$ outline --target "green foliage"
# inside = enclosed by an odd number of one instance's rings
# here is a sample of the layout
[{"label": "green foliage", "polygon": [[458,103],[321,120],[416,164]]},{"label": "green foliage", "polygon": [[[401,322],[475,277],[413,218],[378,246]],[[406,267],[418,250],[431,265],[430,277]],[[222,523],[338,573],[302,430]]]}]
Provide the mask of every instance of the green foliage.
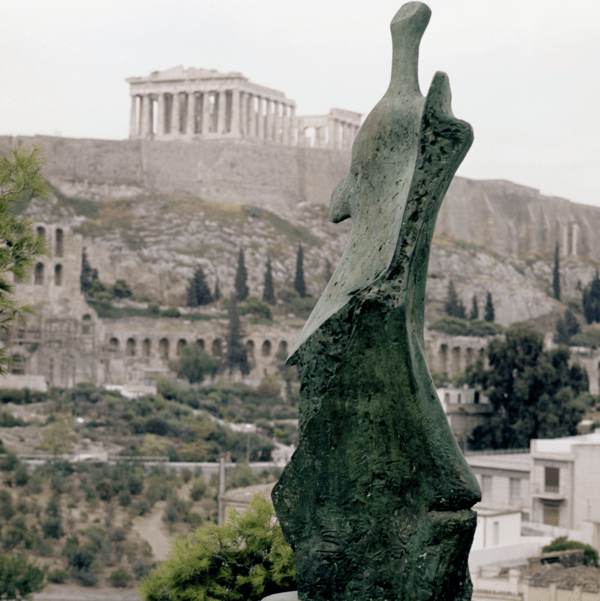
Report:
[{"label": "green foliage", "polygon": [[58,584],[64,584],[68,580],[69,576],[67,572],[59,568],[54,568],[48,572],[47,577],[47,581]]},{"label": "green foliage", "polygon": [[588,390],[589,385],[586,372],[577,364],[569,367],[569,350],[564,347],[549,351],[543,351],[543,334],[528,324],[513,324],[506,332],[505,340],[495,339],[489,342],[487,353],[490,369],[485,370],[480,360],[466,369],[470,385],[481,386],[488,397],[493,409],[492,416],[486,424],[479,426],[473,431],[471,446],[476,449],[492,448],[496,449],[528,447],[531,438],[551,438],[577,434],[576,427],[588,408],[578,395]]},{"label": "green foliage", "polygon": [[190,307],[195,307],[209,304],[213,302],[213,297],[206,281],[202,267],[197,267],[189,284],[187,298],[187,305]]},{"label": "green foliage", "polygon": [[583,314],[582,302],[582,298],[576,298],[564,296],[562,298],[564,304],[574,312],[574,313]]},{"label": "green foliage", "polygon": [[0,556],[0,599],[13,599],[18,600],[31,598],[32,594],[41,591],[44,587],[43,581],[44,577],[44,570],[37,567],[34,563],[30,563],[26,554],[19,554],[7,553]]},{"label": "green foliage", "polygon": [[303,298],[294,290],[284,289],[279,292],[279,298],[289,305],[290,311],[299,317],[307,319],[316,304],[317,300],[307,296]]},{"label": "green foliage", "polygon": [[[41,173],[42,161],[39,148],[34,147],[31,151],[22,145],[12,150],[11,155],[0,157],[0,328],[6,328],[9,322],[31,311],[31,307],[25,306],[19,307],[14,294],[13,276],[22,280],[26,278],[37,257],[48,253],[45,238],[37,235],[30,221],[15,214],[15,203],[32,197],[45,198],[48,194],[48,187]],[[5,349],[0,349],[0,373],[5,372],[8,359]]]},{"label": "green foliage", "polygon": [[112,288],[114,298],[129,298],[132,296],[132,292],[129,286],[126,281],[122,279],[118,279]]},{"label": "green foliage", "polygon": [[270,305],[275,305],[276,301],[275,294],[270,257],[268,257],[266,267],[264,278],[264,284],[263,295],[262,300],[266,303]]},{"label": "green foliage", "polygon": [[544,546],[542,549],[542,553],[546,553],[569,550],[582,549],[584,550],[584,557],[585,565],[598,567],[598,553],[596,549],[589,545],[576,541],[568,541],[566,536],[565,536],[554,539],[549,545]]},{"label": "green foliage", "polygon": [[239,312],[243,315],[250,314],[272,321],[273,317],[272,311],[268,303],[260,300],[258,297],[253,296],[249,296],[244,303],[239,305]]},{"label": "green foliage", "polygon": [[187,378],[191,384],[203,382],[207,375],[213,376],[217,373],[218,367],[217,361],[197,344],[188,344],[183,349],[180,356],[178,364],[178,376]]},{"label": "green foliage", "polygon": [[558,241],[555,246],[554,264],[553,275],[553,297],[560,302],[561,298],[560,273],[559,254],[559,246]]},{"label": "green foliage", "polygon": [[236,299],[232,295],[228,307],[228,315],[229,321],[227,339],[227,355],[226,362],[231,375],[235,369],[239,369],[243,375],[247,375],[250,371],[248,360],[247,351],[242,341],[243,335]]},{"label": "green foliage", "polygon": [[576,346],[587,346],[594,349],[600,347],[600,330],[596,329],[582,332],[570,337],[569,344]]},{"label": "green foliage", "polygon": [[245,488],[256,484],[259,482],[259,478],[255,475],[249,466],[245,464],[237,466],[233,475],[230,486],[232,488]]},{"label": "green foliage", "polygon": [[303,249],[301,243],[298,247],[296,263],[296,269],[294,281],[294,289],[302,299],[307,296],[306,286],[304,277],[303,264]]},{"label": "green foliage", "polygon": [[215,284],[215,289],[213,295],[214,300],[215,302],[220,300],[221,299],[221,295],[218,278],[217,277]]},{"label": "green foliage", "polygon": [[116,588],[124,588],[128,587],[133,577],[124,567],[120,567],[111,573],[108,579],[112,586]]},{"label": "green foliage", "polygon": [[267,374],[263,379],[259,385],[256,390],[257,394],[262,397],[273,398],[273,399],[279,397],[281,393],[281,384],[274,376]]},{"label": "green foliage", "polygon": [[152,315],[158,316],[160,313],[160,308],[158,304],[156,303],[149,303],[148,306],[148,312]]},{"label": "green foliage", "polygon": [[171,318],[180,318],[181,316],[180,312],[179,311],[176,307],[169,307],[160,313],[161,318],[162,317]]},{"label": "green foliage", "polygon": [[203,478],[198,478],[194,480],[194,481],[190,490],[190,498],[196,502],[200,500],[206,493],[208,489],[208,485]]},{"label": "green foliage", "polygon": [[239,249],[238,262],[234,283],[235,293],[235,299],[240,302],[246,300],[249,294],[249,289],[247,285],[247,272],[245,266],[244,252],[242,248]]},{"label": "green foliage", "polygon": [[466,310],[463,303],[458,297],[452,280],[450,280],[448,288],[447,296],[444,307],[447,315],[464,320],[466,319]]},{"label": "green foliage", "polygon": [[555,341],[559,344],[569,344],[572,337],[576,335],[580,332],[580,326],[574,314],[569,307],[565,312],[563,317],[558,317],[556,324],[556,332]]},{"label": "green foliage", "polygon": [[140,591],[143,601],[183,601],[189,599],[211,599],[217,601],[257,601],[269,595],[295,589],[295,561],[293,551],[284,541],[280,526],[276,524],[272,507],[262,495],[255,495],[248,510],[243,515],[233,511],[229,521],[222,526],[206,525],[196,529],[191,534],[175,539],[171,556],[147,577],[141,584]]},{"label": "green foliage", "polygon": [[431,374],[434,385],[436,389],[446,387],[450,381],[450,379],[446,371],[432,371]]},{"label": "green foliage", "polygon": [[582,304],[584,316],[588,324],[595,322],[600,322],[600,276],[598,270],[596,270],[595,276],[588,286],[584,288],[582,300]]},{"label": "green foliage", "polygon": [[21,427],[26,426],[29,424],[20,418],[13,416],[9,411],[3,410],[0,414],[0,427],[8,428],[17,427]]},{"label": "green foliage", "polygon": [[479,320],[468,321],[457,317],[445,316],[428,325],[428,329],[439,331],[452,336],[472,336],[481,337],[492,336],[503,332],[503,328],[498,324],[490,323],[485,321]]},{"label": "green foliage", "polygon": [[494,307],[492,299],[492,296],[490,292],[488,292],[486,298],[486,303],[484,311],[484,320],[491,323],[495,321],[495,316]]}]

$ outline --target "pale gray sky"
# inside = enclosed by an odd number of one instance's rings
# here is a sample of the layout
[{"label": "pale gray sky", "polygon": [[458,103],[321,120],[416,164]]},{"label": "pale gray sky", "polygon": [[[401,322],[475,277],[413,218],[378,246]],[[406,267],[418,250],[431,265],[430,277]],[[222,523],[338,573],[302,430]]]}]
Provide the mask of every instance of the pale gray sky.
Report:
[{"label": "pale gray sky", "polygon": [[[2,3],[0,18],[0,134],[26,135],[39,134],[120,139],[128,137],[130,100],[125,78],[180,65],[241,72],[255,82],[280,90],[297,103],[297,114],[324,114],[334,106],[367,113],[384,93],[388,83],[391,58],[389,23],[402,2],[387,0],[21,0]],[[436,69],[449,73],[455,115],[473,124],[476,139],[458,174],[478,179],[506,179],[578,202],[600,205],[600,1],[591,0],[429,0],[433,15],[421,45],[420,84],[424,94]]]}]

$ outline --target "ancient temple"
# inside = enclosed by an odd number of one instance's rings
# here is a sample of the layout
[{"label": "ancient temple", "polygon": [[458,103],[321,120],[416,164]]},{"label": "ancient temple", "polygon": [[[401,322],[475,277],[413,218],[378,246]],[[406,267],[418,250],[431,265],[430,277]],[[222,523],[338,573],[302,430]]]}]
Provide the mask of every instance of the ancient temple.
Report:
[{"label": "ancient temple", "polygon": [[148,77],[129,77],[131,101],[130,139],[166,139],[221,138],[245,140],[264,143],[345,150],[350,148],[360,125],[361,114],[334,108],[327,115],[300,117],[295,116],[295,102],[287,98],[283,92],[255,84],[238,72],[222,73],[215,70],[184,68],[180,66],[168,70],[152,72]]}]

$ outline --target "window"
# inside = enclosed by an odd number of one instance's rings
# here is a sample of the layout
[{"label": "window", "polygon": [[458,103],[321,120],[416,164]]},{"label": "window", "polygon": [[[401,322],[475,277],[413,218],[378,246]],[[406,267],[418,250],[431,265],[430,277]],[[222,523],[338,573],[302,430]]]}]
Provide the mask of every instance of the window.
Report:
[{"label": "window", "polygon": [[151,348],[151,343],[150,339],[147,338],[143,341],[142,346],[142,350],[143,356],[148,357],[150,356]]},{"label": "window", "polygon": [[510,496],[509,501],[510,506],[515,507],[520,506],[521,498],[521,482],[520,478],[510,478],[509,483],[509,492]]},{"label": "window", "polygon": [[558,505],[552,504],[544,504],[544,524],[554,526],[559,526],[559,509]]},{"label": "window", "polygon": [[169,353],[169,343],[168,339],[164,338],[159,341],[159,354],[162,359],[168,359]]},{"label": "window", "polygon": [[482,475],[482,503],[491,503],[492,499],[492,475]]},{"label": "window", "polygon": [[271,353],[271,342],[267,340],[263,342],[262,349],[262,356],[264,357],[268,357]]},{"label": "window", "polygon": [[500,526],[498,521],[494,521],[493,524],[493,545],[497,547],[500,543],[499,538],[500,538],[499,527]]},{"label": "window", "polygon": [[176,351],[176,355],[179,356],[180,356],[182,352],[184,347],[186,346],[187,342],[185,339],[180,339],[177,344]]},{"label": "window", "polygon": [[136,343],[135,339],[131,338],[130,337],[127,341],[126,346],[126,355],[129,356],[135,356],[136,352]]},{"label": "window", "polygon": [[58,257],[62,257],[63,255],[63,233],[62,229],[58,229],[56,230],[55,239],[55,256]]},{"label": "window", "polygon": [[34,283],[36,285],[43,285],[44,281],[44,266],[42,263],[38,263],[35,268]]},{"label": "window", "polygon": [[221,339],[215,339],[212,344],[212,355],[216,358],[220,358],[222,353],[222,343]]},{"label": "window", "polygon": [[58,263],[55,267],[55,285],[57,286],[61,286],[62,284],[62,266]]},{"label": "window", "polygon": [[559,468],[545,466],[545,492],[558,493],[559,491],[560,480],[559,477]]}]

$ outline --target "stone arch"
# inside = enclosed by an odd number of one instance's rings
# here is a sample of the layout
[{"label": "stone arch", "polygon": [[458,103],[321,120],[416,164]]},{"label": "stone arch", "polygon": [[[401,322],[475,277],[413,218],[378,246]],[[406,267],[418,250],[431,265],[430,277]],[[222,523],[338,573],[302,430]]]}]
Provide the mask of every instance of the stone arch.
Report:
[{"label": "stone arch", "polygon": [[288,345],[287,341],[283,340],[279,342],[278,350],[278,354],[281,355],[285,355],[287,358],[288,352]]},{"label": "stone arch", "polygon": [[166,338],[164,338],[159,341],[159,355],[161,359],[168,359],[169,355],[169,340]]},{"label": "stone arch", "polygon": [[38,237],[42,238],[46,236],[46,232],[44,227],[40,226],[38,226],[36,231],[38,236]]},{"label": "stone arch", "polygon": [[211,349],[212,351],[212,355],[217,358],[221,357],[223,349],[222,339],[218,338],[213,341]]},{"label": "stone arch", "polygon": [[461,351],[460,347],[457,346],[452,349],[452,369],[453,373],[459,372],[461,371],[460,367],[461,367],[460,363],[461,359]]},{"label": "stone arch", "polygon": [[118,351],[119,347],[119,341],[116,337],[112,337],[109,341],[109,347],[111,351]]},{"label": "stone arch", "polygon": [[468,347],[466,350],[466,364],[469,365],[474,362],[474,355],[475,357],[474,351],[472,348]]},{"label": "stone arch", "polygon": [[176,356],[180,356],[182,352],[184,347],[187,345],[187,341],[184,339],[179,339],[177,343],[176,350]]},{"label": "stone arch", "polygon": [[136,354],[136,341],[134,338],[130,338],[127,340],[126,347],[126,355],[129,356],[135,356]]},{"label": "stone arch", "polygon": [[150,356],[151,350],[151,341],[149,338],[145,338],[142,344],[142,352],[143,356],[148,357]]},{"label": "stone arch", "polygon": [[441,367],[440,371],[446,371],[447,373],[448,367],[447,369],[448,355],[448,346],[445,344],[441,344],[440,349],[440,367]]},{"label": "stone arch", "polygon": [[55,257],[63,257],[64,248],[63,247],[63,229],[58,228],[55,233]]},{"label": "stone arch", "polygon": [[255,350],[255,344],[253,340],[248,340],[246,343],[246,349],[248,357],[249,359],[254,358]]},{"label": "stone arch", "polygon": [[85,335],[89,335],[91,332],[91,317],[89,314],[85,314],[82,318],[82,334]]},{"label": "stone arch", "polygon": [[62,286],[62,277],[63,271],[62,266],[61,264],[57,264],[56,266],[55,264],[55,273],[54,282],[56,286]]},{"label": "stone arch", "polygon": [[269,340],[265,340],[262,345],[261,349],[262,357],[266,357],[270,356],[271,352],[272,345],[270,341]]},{"label": "stone arch", "polygon": [[205,343],[204,339],[198,339],[197,338],[196,343],[203,351],[205,348]]},{"label": "stone arch", "polygon": [[43,285],[44,281],[44,267],[43,263],[37,263],[35,268],[34,279],[34,284],[37,285]]}]

